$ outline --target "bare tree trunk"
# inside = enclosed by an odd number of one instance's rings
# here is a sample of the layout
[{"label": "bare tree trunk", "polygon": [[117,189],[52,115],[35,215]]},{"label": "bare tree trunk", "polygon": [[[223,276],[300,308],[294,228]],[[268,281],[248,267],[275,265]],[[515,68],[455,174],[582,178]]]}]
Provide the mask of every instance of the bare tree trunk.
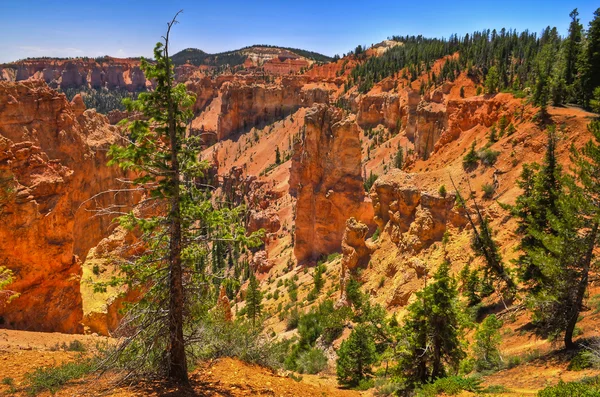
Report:
[{"label": "bare tree trunk", "polygon": [[592,228],[589,238],[590,239],[583,264],[582,275],[578,286],[576,298],[568,324],[565,332],[564,341],[566,349],[571,349],[576,347],[573,341],[573,335],[575,328],[583,302],[583,299],[588,285],[590,265],[593,257],[593,252],[597,237],[599,226],[598,220],[596,221]]},{"label": "bare tree trunk", "polygon": [[170,61],[168,51],[170,29],[176,21],[177,14],[169,25],[165,41],[165,57],[167,66],[168,102],[168,130],[170,143],[171,169],[170,183],[171,187],[170,210],[169,218],[170,228],[169,263],[170,267],[169,280],[169,336],[168,359],[168,377],[172,380],[182,384],[189,384],[183,330],[184,291],[183,284],[183,273],[181,256],[182,242],[180,200],[180,169],[178,159],[179,144],[178,139],[176,114],[171,92],[172,88],[172,81]]}]

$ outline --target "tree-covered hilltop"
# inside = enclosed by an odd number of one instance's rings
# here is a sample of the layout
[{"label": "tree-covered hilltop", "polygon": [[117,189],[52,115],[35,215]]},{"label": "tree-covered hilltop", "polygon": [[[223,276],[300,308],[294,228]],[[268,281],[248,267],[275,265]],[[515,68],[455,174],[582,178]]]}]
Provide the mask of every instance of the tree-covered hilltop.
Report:
[{"label": "tree-covered hilltop", "polygon": [[[528,31],[520,32],[505,29],[480,31],[460,37],[456,34],[447,39],[431,39],[420,36],[395,36],[390,39],[404,44],[388,49],[381,57],[370,57],[352,70],[350,85],[357,85],[360,92],[367,92],[379,81],[401,72],[402,76],[414,81],[423,73],[427,73],[432,84],[439,84],[447,80],[453,81],[460,72],[466,71],[470,76],[485,81],[488,92],[507,91],[518,92],[528,88],[532,90],[534,100],[538,105],[576,103],[586,107],[594,106],[594,90],[600,87],[600,9],[596,10],[587,30],[580,22],[577,8],[570,13],[571,22],[567,35],[562,37],[555,28],[548,27],[539,34]],[[435,61],[446,55],[459,54],[456,58],[446,60],[440,73],[436,74],[431,70]],[[362,47],[354,53],[360,58],[363,52]]]},{"label": "tree-covered hilltop", "polygon": [[234,67],[243,64],[247,58],[246,51],[258,48],[264,48],[279,49],[291,52],[299,56],[319,62],[328,62],[332,59],[325,55],[310,51],[300,49],[267,45],[252,45],[236,50],[213,54],[207,53],[199,49],[189,48],[183,50],[173,55],[172,59],[175,65],[181,65],[187,63],[197,66],[203,65],[207,65],[219,67],[224,66]]}]

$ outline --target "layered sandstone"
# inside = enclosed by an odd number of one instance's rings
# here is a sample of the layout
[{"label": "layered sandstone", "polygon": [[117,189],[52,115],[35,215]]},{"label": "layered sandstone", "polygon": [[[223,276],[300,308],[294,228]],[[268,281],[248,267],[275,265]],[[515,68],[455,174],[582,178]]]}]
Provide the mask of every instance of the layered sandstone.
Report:
[{"label": "layered sandstone", "polygon": [[319,104],[305,114],[305,128],[300,139],[295,142],[290,175],[290,192],[297,197],[295,213],[295,243],[294,252],[298,262],[315,262],[319,257],[340,250],[346,221],[350,216],[362,219],[370,219],[370,203],[366,202],[361,171],[361,148],[359,128],[353,115],[348,116],[340,109]]},{"label": "layered sandstone", "polygon": [[50,87],[63,89],[74,88],[94,88],[121,89],[133,92],[144,90],[151,85],[140,68],[140,60],[121,59],[105,57],[96,59],[83,58],[70,60],[42,59],[26,60],[3,66],[4,72],[0,74],[0,80],[11,81],[21,81],[31,79],[37,79],[45,81]]},{"label": "layered sandstone", "polygon": [[301,79],[287,78],[281,84],[269,85],[241,81],[225,82],[221,88],[222,92],[221,106],[217,124],[217,139],[222,140],[237,132],[246,130],[255,126],[265,125],[269,122],[283,118],[293,113],[301,107],[310,107],[317,103],[329,103],[329,92],[320,88],[306,88]]},{"label": "layered sandstone", "polygon": [[5,327],[44,331],[77,332],[82,330],[81,324],[82,314],[80,289],[81,259],[110,229],[111,217],[94,217],[94,208],[111,204],[125,204],[133,199],[126,194],[97,195],[92,202],[86,200],[104,191],[119,187],[116,179],[124,176],[119,169],[106,167],[108,146],[120,138],[117,129],[109,125],[107,119],[93,110],[86,110],[79,97],[69,104],[64,95],[48,88],[41,80],[17,83],[0,82],[0,134],[2,145],[0,167],[2,171],[5,191],[12,192],[3,199],[3,210],[0,214],[0,261],[15,273],[16,281],[9,287],[22,295],[0,312]]}]

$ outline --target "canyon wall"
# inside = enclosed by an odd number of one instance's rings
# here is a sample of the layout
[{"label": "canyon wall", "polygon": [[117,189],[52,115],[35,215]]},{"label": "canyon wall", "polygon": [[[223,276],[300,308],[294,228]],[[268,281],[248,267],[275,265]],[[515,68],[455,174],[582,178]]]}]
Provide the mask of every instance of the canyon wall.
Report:
[{"label": "canyon wall", "polygon": [[86,201],[98,193],[119,187],[116,179],[124,176],[119,169],[106,166],[106,152],[109,145],[119,139],[118,129],[108,124],[108,119],[92,110],[86,110],[79,96],[70,104],[64,96],[49,88],[41,80],[16,83],[0,82],[0,138],[2,143],[0,167],[3,177],[3,192],[0,234],[0,263],[13,271],[17,280],[10,287],[21,295],[0,311],[0,317],[5,327],[42,331],[80,332],[82,315],[80,290],[81,261],[90,249],[109,232],[110,217],[95,217],[94,209],[112,204],[125,204],[133,200],[129,195],[121,194],[100,195],[91,202]]},{"label": "canyon wall", "polygon": [[317,103],[329,103],[329,92],[320,88],[305,88],[303,79],[289,78],[284,78],[281,84],[273,85],[266,85],[253,83],[246,81],[225,82],[222,87],[221,109],[218,117],[217,130],[217,140],[227,139],[233,133],[246,130],[255,126],[265,125],[271,121],[283,118],[293,113],[300,107],[310,107]]}]

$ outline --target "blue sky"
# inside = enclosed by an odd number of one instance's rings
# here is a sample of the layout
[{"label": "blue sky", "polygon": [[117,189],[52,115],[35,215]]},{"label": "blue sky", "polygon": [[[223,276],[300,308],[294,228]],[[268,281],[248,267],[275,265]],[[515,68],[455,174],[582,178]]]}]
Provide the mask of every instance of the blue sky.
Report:
[{"label": "blue sky", "polygon": [[41,1],[19,0],[0,0],[0,62],[8,62],[27,57],[48,56],[150,56],[155,43],[164,32],[168,20],[180,9],[184,10],[172,37],[173,52],[192,46],[208,52],[220,52],[255,44],[270,44],[307,49],[330,55],[345,53],[358,45],[376,43],[391,35],[420,34],[430,37],[447,37],[455,32],[461,34],[487,28],[505,28],[527,29],[538,32],[548,25],[557,27],[562,35],[567,31],[570,10],[579,8],[581,20],[586,27],[599,3],[591,0],[551,0],[539,1],[517,0],[439,1],[398,0],[392,1],[375,0],[367,1],[310,0],[304,1],[274,0],[242,1],[238,0],[214,1],[137,1],[119,0],[92,1],[55,0]]}]

